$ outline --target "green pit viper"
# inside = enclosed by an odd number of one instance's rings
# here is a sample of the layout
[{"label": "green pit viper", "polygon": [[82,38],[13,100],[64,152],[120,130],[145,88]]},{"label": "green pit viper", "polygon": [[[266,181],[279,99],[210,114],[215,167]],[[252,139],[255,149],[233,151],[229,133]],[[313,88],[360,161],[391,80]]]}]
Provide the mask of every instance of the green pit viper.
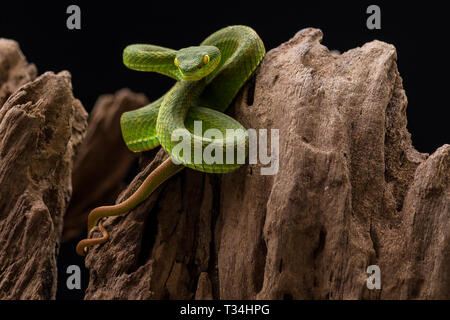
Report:
[{"label": "green pit viper", "polygon": [[[97,224],[103,236],[99,238],[88,238],[79,242],[76,249],[78,254],[84,255],[89,246],[105,242],[108,238],[108,234],[102,224],[102,218],[127,213],[143,201],[162,183],[185,167],[209,173],[225,173],[233,171],[241,165],[237,163],[209,164],[204,161],[197,163],[193,160],[195,149],[201,147],[202,151],[213,141],[208,137],[196,135],[194,131],[194,121],[202,121],[203,134],[209,128],[219,129],[223,135],[223,141],[213,140],[222,143],[224,154],[228,144],[232,143],[232,148],[236,148],[243,142],[248,149],[248,138],[245,130],[239,122],[223,113],[228,107],[240,89],[251,76],[265,55],[265,50],[263,42],[254,30],[246,26],[229,26],[214,33],[205,39],[200,45],[176,50],[148,44],[134,44],[125,48],[123,54],[123,62],[130,69],[141,71],[157,72],[177,80],[176,84],[162,97],[147,106],[125,113],[121,117],[121,128],[124,141],[131,151],[140,152],[155,148],[160,145],[170,156],[148,176],[134,194],[124,201],[116,205],[98,207],[91,211],[88,218],[88,235]],[[177,129],[184,129],[191,138],[191,154],[173,154],[174,145],[171,134]],[[242,129],[242,134],[228,139],[226,129]],[[177,160],[178,164],[173,163],[172,158]]]}]

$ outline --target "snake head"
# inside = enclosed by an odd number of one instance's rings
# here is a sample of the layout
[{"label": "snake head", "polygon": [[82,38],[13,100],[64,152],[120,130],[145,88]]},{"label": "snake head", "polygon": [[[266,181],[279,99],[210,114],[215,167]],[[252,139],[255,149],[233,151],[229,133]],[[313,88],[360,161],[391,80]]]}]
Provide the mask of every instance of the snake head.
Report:
[{"label": "snake head", "polygon": [[215,70],[221,59],[221,54],[219,49],[214,46],[195,46],[182,49],[178,51],[174,60],[174,64],[178,67],[183,76],[183,80],[192,81],[200,80]]}]

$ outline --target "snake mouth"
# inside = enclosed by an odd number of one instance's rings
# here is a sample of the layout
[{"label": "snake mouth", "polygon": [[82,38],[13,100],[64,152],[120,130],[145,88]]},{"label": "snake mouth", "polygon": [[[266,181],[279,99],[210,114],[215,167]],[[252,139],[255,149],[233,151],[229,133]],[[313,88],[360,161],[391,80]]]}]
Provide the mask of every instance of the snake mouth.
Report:
[{"label": "snake mouth", "polygon": [[184,73],[183,76],[183,80],[191,81],[196,80],[197,80],[197,77],[192,73]]}]

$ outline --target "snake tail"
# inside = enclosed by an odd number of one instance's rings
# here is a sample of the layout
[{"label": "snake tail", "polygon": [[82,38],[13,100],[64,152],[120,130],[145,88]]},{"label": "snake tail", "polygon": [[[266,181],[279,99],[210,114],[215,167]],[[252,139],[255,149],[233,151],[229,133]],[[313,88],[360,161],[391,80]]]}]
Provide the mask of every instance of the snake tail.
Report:
[{"label": "snake tail", "polygon": [[78,255],[83,256],[87,253],[87,249],[90,245],[91,246],[104,243],[109,239],[109,235],[103,225],[103,221],[101,220],[100,220],[98,225],[100,230],[102,234],[102,237],[89,239],[85,239],[81,241],[77,244],[76,251]]},{"label": "snake tail", "polygon": [[[140,186],[131,196],[121,203],[111,206],[103,206],[93,209],[88,216],[88,236],[92,229],[96,226],[99,220],[104,217],[115,216],[126,213],[134,208],[150,196],[157,187],[184,168],[184,166],[174,164],[170,157],[149,174]],[[100,221],[99,228],[103,235],[101,238],[89,239],[85,239],[79,242],[75,251],[80,255],[84,255],[86,247],[103,243],[107,241],[109,237],[105,229],[102,227]]]}]

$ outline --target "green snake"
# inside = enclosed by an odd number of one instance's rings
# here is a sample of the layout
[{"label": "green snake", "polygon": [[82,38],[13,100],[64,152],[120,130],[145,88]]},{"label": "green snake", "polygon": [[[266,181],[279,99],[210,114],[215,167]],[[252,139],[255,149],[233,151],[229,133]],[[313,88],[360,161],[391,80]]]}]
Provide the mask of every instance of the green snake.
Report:
[{"label": "green snake", "polygon": [[[98,223],[103,234],[101,238],[84,239],[78,243],[76,252],[83,256],[88,246],[105,242],[109,238],[100,220],[105,217],[123,214],[131,210],[144,200],[162,183],[185,167],[209,173],[225,173],[233,171],[242,165],[236,161],[224,161],[217,163],[194,158],[197,150],[201,155],[210,144],[219,145],[219,151],[225,155],[227,148],[234,148],[236,156],[238,146],[248,149],[248,137],[243,126],[239,122],[223,113],[228,107],[241,88],[253,73],[265,55],[265,50],[263,42],[254,30],[246,26],[229,26],[214,33],[205,39],[200,45],[176,50],[148,44],[134,44],[125,48],[123,54],[123,62],[130,69],[141,71],[155,72],[171,77],[178,82],[163,96],[149,105],[123,114],[121,118],[121,126],[123,138],[130,151],[140,152],[155,148],[160,145],[170,156],[148,176],[134,194],[124,201],[116,205],[98,207],[91,211],[88,218],[88,235]],[[175,152],[174,132],[183,132],[188,139],[190,151]],[[207,129],[218,129],[223,137],[206,136]],[[201,121],[202,129],[199,135],[195,128],[195,121]],[[230,136],[227,129],[235,129],[234,134]]]}]

